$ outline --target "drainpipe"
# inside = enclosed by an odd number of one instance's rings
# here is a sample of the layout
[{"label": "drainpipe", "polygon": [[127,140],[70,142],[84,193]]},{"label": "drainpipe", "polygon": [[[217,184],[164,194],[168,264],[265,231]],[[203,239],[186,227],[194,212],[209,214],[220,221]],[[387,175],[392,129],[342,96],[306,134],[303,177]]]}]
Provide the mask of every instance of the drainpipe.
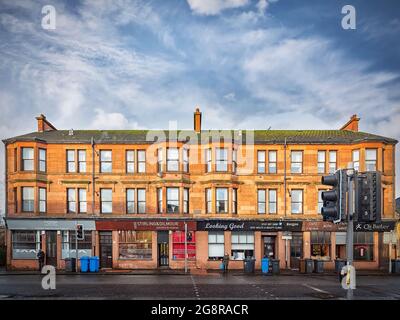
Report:
[{"label": "drainpipe", "polygon": [[92,214],[95,215],[95,142],[93,137],[91,138],[92,154]]},{"label": "drainpipe", "polygon": [[285,219],[287,215],[287,195],[286,197],[287,187],[286,183],[287,177],[286,158],[287,140],[285,137],[284,144],[284,209]]}]

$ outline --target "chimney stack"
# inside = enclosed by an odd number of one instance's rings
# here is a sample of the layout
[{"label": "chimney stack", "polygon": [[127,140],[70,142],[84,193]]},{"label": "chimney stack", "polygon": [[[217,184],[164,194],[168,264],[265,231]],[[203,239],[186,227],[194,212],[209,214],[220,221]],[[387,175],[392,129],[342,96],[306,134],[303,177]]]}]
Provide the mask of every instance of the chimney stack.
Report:
[{"label": "chimney stack", "polygon": [[355,113],[354,115],[352,115],[349,121],[339,129],[342,130],[347,130],[351,131],[358,132],[359,128],[358,129],[358,125],[360,118],[359,119]]},{"label": "chimney stack", "polygon": [[38,126],[38,132],[50,131],[57,130],[50,122],[46,120],[46,117],[42,114],[39,115],[41,116],[36,117]]},{"label": "chimney stack", "polygon": [[201,131],[201,121],[202,113],[201,113],[199,108],[197,107],[195,112],[194,113],[194,130],[195,132],[200,133]]}]

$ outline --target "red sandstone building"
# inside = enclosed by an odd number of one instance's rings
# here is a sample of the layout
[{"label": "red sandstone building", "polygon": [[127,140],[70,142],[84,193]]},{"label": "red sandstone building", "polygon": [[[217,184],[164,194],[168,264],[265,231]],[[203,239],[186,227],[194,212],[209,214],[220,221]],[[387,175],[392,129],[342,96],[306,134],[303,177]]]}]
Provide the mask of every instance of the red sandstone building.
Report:
[{"label": "red sandstone building", "polygon": [[356,268],[369,269],[386,268],[390,250],[383,240],[385,233],[394,229],[396,221],[395,208],[395,139],[357,131],[359,119],[355,116],[339,130],[238,130],[215,131],[201,130],[201,113],[197,109],[194,115],[194,130],[180,131],[122,130],[58,130],[42,115],[37,117],[38,131],[4,140],[6,151],[6,180],[7,268],[12,269],[37,269],[36,252],[41,247],[46,253],[46,263],[61,269],[65,268],[65,258],[76,257],[75,230],[77,224],[83,224],[85,239],[78,242],[78,256],[99,256],[101,269],[125,269],[184,268],[185,224],[188,229],[188,264],[190,269],[218,269],[222,256],[227,252],[231,258],[230,268],[242,269],[244,256],[256,258],[256,268],[260,269],[262,256],[279,259],[281,268],[298,268],[300,259],[308,258],[323,259],[327,269],[334,269],[334,259],[345,258],[345,226],[322,222],[319,212],[322,204],[320,193],[327,188],[321,184],[321,176],[346,167],[351,161],[359,171],[382,171],[383,222],[378,225],[356,225],[354,244]]}]

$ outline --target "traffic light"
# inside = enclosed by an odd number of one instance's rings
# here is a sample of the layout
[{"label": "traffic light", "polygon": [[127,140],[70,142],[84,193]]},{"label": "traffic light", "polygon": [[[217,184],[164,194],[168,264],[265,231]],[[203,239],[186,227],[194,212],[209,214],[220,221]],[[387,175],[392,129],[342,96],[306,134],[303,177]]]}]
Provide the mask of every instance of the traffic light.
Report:
[{"label": "traffic light", "polygon": [[357,174],[355,181],[355,218],[360,222],[381,222],[381,172],[367,172]]},{"label": "traffic light", "polygon": [[190,242],[192,241],[192,232],[187,232],[187,241]]},{"label": "traffic light", "polygon": [[81,224],[77,224],[76,230],[77,232],[77,240],[84,240],[84,234],[83,225]]},{"label": "traffic light", "polygon": [[334,188],[331,190],[322,192],[323,208],[322,206],[321,213],[324,221],[331,221],[335,223],[338,223],[345,219],[346,205],[347,179],[346,170],[342,169],[335,172],[335,174],[322,177],[322,184],[331,186]]}]

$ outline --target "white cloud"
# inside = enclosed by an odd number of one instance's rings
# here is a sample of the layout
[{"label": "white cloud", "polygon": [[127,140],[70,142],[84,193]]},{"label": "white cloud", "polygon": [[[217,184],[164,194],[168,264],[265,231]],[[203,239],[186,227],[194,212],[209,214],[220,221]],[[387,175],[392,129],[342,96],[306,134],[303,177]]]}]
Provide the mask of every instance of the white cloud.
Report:
[{"label": "white cloud", "polygon": [[187,0],[190,7],[193,12],[200,15],[218,15],[222,11],[228,9],[243,7],[249,3],[249,0]]}]

